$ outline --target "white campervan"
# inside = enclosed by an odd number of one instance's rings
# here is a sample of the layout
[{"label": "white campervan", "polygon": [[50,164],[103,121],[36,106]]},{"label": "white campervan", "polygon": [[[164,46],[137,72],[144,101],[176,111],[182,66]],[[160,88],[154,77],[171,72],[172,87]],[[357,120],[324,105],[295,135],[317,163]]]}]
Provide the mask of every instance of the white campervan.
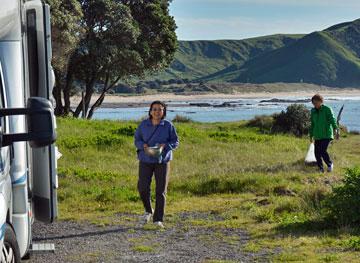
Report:
[{"label": "white campervan", "polygon": [[50,101],[54,79],[51,64],[51,50],[50,17],[49,7],[40,0],[0,0],[0,152],[0,237],[1,255],[0,262],[19,262],[22,257],[27,256],[32,247],[31,226],[34,218],[40,221],[50,223],[57,217],[57,211],[56,190],[57,186],[56,161],[54,141],[56,137],[55,130],[55,119]]}]

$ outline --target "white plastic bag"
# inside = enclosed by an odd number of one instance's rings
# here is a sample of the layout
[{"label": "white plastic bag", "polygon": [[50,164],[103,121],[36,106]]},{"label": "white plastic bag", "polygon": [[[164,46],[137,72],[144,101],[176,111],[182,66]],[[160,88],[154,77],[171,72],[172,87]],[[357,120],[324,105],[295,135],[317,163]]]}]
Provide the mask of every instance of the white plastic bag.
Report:
[{"label": "white plastic bag", "polygon": [[305,164],[309,164],[310,165],[316,163],[315,152],[315,148],[314,143],[311,143],[309,147],[308,151],[305,158]]},{"label": "white plastic bag", "polygon": [[57,146],[55,146],[55,154],[56,160],[60,159],[62,156],[61,152],[59,151]]}]

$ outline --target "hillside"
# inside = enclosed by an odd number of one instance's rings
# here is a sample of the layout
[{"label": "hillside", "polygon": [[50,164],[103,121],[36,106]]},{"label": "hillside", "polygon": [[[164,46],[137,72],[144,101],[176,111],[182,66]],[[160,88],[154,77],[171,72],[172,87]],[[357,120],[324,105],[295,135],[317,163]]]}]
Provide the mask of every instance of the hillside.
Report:
[{"label": "hillside", "polygon": [[162,73],[157,76],[161,79],[169,79],[173,78],[192,79],[200,78],[219,71],[234,63],[242,64],[252,58],[291,44],[304,35],[272,35],[268,36],[241,40],[227,40],[205,41],[179,41],[179,47],[172,65]]},{"label": "hillside", "polygon": [[174,62],[165,74],[161,74],[160,77],[187,78],[200,81],[226,82],[271,83],[277,82],[294,83],[303,82],[334,87],[360,87],[360,20],[335,25],[319,32],[314,32],[305,36],[299,35],[277,35],[251,39],[235,41],[200,41],[180,42],[180,46]]},{"label": "hillside", "polygon": [[316,32],[306,36],[293,44],[276,50],[250,60],[238,67],[232,66],[212,76],[212,79],[221,79],[233,82],[246,82],[257,83],[286,82],[292,83],[301,82],[311,83],[330,86],[356,86],[360,84],[360,59],[349,49],[336,40],[327,32]]},{"label": "hillside", "polygon": [[349,49],[353,51],[356,55],[358,58],[360,55],[360,19],[359,19],[352,22],[344,23],[333,26],[325,30],[325,32],[329,33],[333,38],[340,42]]}]

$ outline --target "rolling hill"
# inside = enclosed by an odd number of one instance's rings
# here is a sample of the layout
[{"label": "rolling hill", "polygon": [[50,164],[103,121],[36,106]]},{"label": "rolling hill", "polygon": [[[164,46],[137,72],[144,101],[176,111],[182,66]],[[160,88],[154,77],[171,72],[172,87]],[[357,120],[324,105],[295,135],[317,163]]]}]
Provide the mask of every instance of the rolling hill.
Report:
[{"label": "rolling hill", "polygon": [[295,83],[301,82],[340,87],[360,87],[360,19],[354,21],[336,25],[321,31],[305,35],[277,35],[241,40],[195,41],[181,41],[174,63],[159,77],[163,78],[185,78],[202,81],[260,83],[272,83],[276,82]]},{"label": "rolling hill", "polygon": [[219,71],[234,63],[242,64],[252,58],[291,44],[303,36],[304,35],[273,35],[269,36],[240,40],[226,40],[204,41],[179,41],[179,48],[175,55],[175,59],[171,66],[159,75],[157,76],[161,79],[182,78],[194,79],[203,77]]}]

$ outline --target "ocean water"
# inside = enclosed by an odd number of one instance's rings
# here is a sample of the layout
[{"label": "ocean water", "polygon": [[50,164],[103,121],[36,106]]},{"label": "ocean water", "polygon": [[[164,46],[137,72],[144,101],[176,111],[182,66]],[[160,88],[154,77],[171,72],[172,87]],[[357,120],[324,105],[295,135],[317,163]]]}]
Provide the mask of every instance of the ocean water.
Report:
[{"label": "ocean water", "polygon": [[[172,106],[173,102],[168,102],[168,108],[167,119],[172,120],[176,114],[188,117],[195,121],[204,122],[227,122],[252,119],[255,115],[270,115],[286,109],[291,103],[265,102],[260,102],[263,100],[269,100],[260,98],[258,99],[216,99],[191,101],[191,103],[209,103],[212,105],[220,105],[225,102],[230,103],[231,107],[205,107],[191,106],[188,101],[176,102],[177,106]],[[324,104],[331,106],[336,116],[342,105],[345,105],[340,124],[344,125],[351,131],[360,131],[360,97],[331,97],[326,100]],[[96,111],[94,115],[94,119],[129,120],[138,120],[147,115],[148,107],[130,108],[101,108]],[[293,100],[300,100],[306,98],[292,97],[282,98],[282,99]],[[312,107],[311,103],[304,103],[309,109]]]}]

